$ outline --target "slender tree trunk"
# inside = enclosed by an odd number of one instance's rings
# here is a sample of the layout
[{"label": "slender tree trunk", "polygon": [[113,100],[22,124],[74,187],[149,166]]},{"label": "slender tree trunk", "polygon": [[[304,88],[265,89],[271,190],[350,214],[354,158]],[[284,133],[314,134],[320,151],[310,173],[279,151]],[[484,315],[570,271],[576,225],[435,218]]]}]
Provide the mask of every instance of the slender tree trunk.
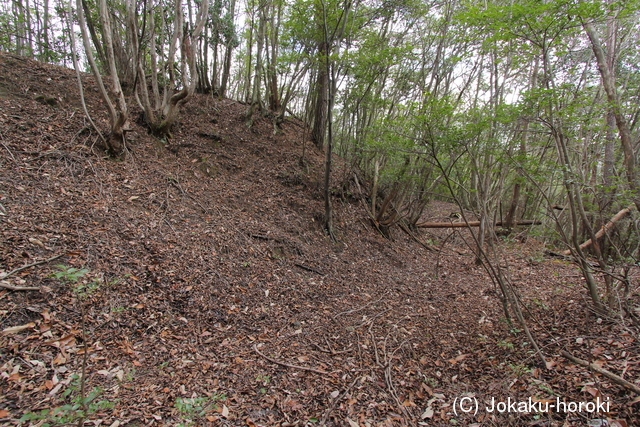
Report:
[{"label": "slender tree trunk", "polygon": [[[222,75],[219,93],[220,97],[225,97],[227,93],[228,82],[229,78],[231,65],[234,39],[233,37],[230,37],[226,45]],[[235,0],[230,0],[229,7],[229,17],[233,20],[235,16]]]},{"label": "slender tree trunk", "polygon": [[43,48],[44,59],[49,62],[52,58],[50,41],[49,37],[50,25],[49,0],[44,0],[43,24],[42,33],[42,41],[44,49]]},{"label": "slender tree trunk", "polygon": [[[252,95],[251,87],[252,65],[253,43],[253,39],[255,23],[255,19],[256,11],[252,9],[250,12],[251,17],[249,27],[249,35],[247,39],[247,57],[246,61],[247,67],[245,75],[244,94],[244,98],[245,102],[250,103]],[[253,7],[256,0],[253,0],[251,6],[248,5],[248,7]]]},{"label": "slender tree trunk", "polygon": [[124,128],[128,115],[128,111],[125,98],[121,87],[116,62],[113,45],[111,19],[106,0],[99,0],[99,7],[101,22],[103,30],[103,40],[105,48],[108,69],[108,73],[111,79],[111,92],[114,98],[117,106],[115,119],[111,124],[111,133],[109,138],[112,142],[113,146],[117,151],[112,154],[120,155],[125,148],[124,141]]},{"label": "slender tree trunk", "polygon": [[[253,80],[253,85],[250,105],[245,114],[245,122],[248,127],[251,127],[253,123],[253,116],[257,110],[263,111],[261,92],[261,80],[263,72],[263,58],[262,60],[263,53],[266,18],[260,11],[259,13],[259,22],[257,40],[256,62]],[[265,7],[262,4],[260,8]]]},{"label": "slender tree trunk", "polygon": [[82,0],[82,9],[88,30],[91,36],[91,40],[97,54],[99,63],[106,68],[107,64],[106,56],[104,52],[103,45],[100,41],[98,37],[88,4],[86,0]]},{"label": "slender tree trunk", "polygon": [[593,52],[596,58],[601,76],[603,86],[607,95],[611,111],[615,119],[624,155],[624,163],[628,182],[632,199],[639,211],[640,209],[640,185],[636,163],[636,158],[630,131],[625,117],[620,107],[620,101],[617,93],[614,75],[607,62],[607,58],[597,33],[591,22],[583,22],[583,26],[590,40]]},{"label": "slender tree trunk", "polygon": [[33,43],[34,39],[32,27],[31,11],[31,7],[29,3],[29,0],[25,0],[25,10],[26,12],[25,16],[26,20],[25,25],[25,34],[27,39],[27,43],[28,49],[27,54],[30,58],[34,58],[34,50]]},{"label": "slender tree trunk", "polygon": [[15,43],[15,50],[16,54],[20,56],[24,56],[26,51],[25,52],[27,34],[25,22],[26,22],[25,10],[21,0],[13,0],[14,9],[16,26]]},{"label": "slender tree trunk", "polygon": [[[606,116],[606,128],[603,173],[604,194],[600,197],[600,208],[603,212],[609,209],[614,200],[615,189],[614,178],[614,154],[616,127],[616,118],[613,110],[609,106]],[[617,23],[614,18],[608,18],[606,42],[607,44],[606,59],[607,66],[611,72],[612,78],[615,78],[615,61],[616,43]]]},{"label": "slender tree trunk", "polygon": [[325,143],[327,127],[328,94],[329,82],[329,76],[327,72],[328,55],[326,42],[322,41],[319,46],[318,53],[320,63],[315,84],[315,106],[313,124],[311,136],[313,142],[319,150],[323,151]]},{"label": "slender tree trunk", "polygon": [[[516,217],[516,213],[520,198],[522,173],[522,168],[520,164],[525,161],[527,154],[527,149],[529,137],[529,127],[530,119],[527,117],[523,119],[522,132],[518,154],[518,167],[517,165],[518,177],[514,184],[514,188],[511,203],[505,219],[506,224],[505,228],[509,230],[512,228]],[[536,56],[530,78],[529,89],[534,89],[537,85],[537,79],[539,60],[537,56]]]}]

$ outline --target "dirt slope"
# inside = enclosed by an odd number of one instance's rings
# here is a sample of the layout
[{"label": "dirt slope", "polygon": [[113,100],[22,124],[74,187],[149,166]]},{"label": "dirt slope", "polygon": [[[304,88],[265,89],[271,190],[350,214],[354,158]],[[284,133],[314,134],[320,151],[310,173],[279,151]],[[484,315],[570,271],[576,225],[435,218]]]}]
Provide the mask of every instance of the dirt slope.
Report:
[{"label": "dirt slope", "polygon": [[[578,271],[568,263],[542,258],[544,247],[532,240],[507,242],[504,260],[527,305],[529,320],[552,368],[540,368],[523,334],[512,334],[504,321],[494,285],[464,244],[465,232],[442,230],[421,236],[442,250],[430,253],[395,228],[389,241],[371,229],[361,203],[339,191],[349,178],[340,162],[334,176],[337,244],[322,233],[322,156],[305,139],[301,122],[286,120],[281,134],[274,135],[270,120],[258,118],[250,130],[242,122],[245,105],[198,94],[186,107],[168,145],[153,139],[138,122],[128,136],[130,154],[120,161],[99,157],[90,147],[96,140],[81,111],[74,72],[0,53],[0,271],[8,271],[60,255],[58,259],[21,270],[2,281],[9,286],[38,287],[39,291],[16,291],[0,288],[0,411],[0,424],[14,426],[25,413],[57,408],[79,394],[75,375],[81,374],[86,344],[87,391],[98,387],[102,394],[91,403],[86,425],[138,426],[149,425],[275,426],[518,425],[585,425],[590,418],[638,424],[638,407],[629,391],[566,361],[558,353],[563,349],[634,381],[639,378],[637,331],[621,322],[597,321],[588,310]],[[610,399],[610,413],[489,413],[484,406],[492,401],[556,400],[593,403],[596,398]],[[63,282],[51,277],[58,264],[90,270],[80,283],[99,283],[98,290],[82,299]],[[95,121],[107,128],[91,76],[84,76],[87,100]],[[455,407],[456,397],[478,398],[481,407],[477,414],[465,414]],[[427,215],[433,220],[444,220],[453,207],[434,201]]]}]

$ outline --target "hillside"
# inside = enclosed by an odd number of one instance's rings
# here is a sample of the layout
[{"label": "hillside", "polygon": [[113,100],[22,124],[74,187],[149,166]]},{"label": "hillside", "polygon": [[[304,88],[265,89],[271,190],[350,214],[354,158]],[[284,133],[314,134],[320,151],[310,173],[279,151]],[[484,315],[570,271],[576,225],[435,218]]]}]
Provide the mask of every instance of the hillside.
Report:
[{"label": "hillside", "polygon": [[[130,152],[121,161],[103,157],[90,147],[97,141],[81,110],[75,75],[72,71],[0,53],[0,272],[38,263],[4,279],[0,299],[0,424],[14,426],[25,413],[57,408],[76,397],[87,343],[87,390],[101,389],[85,425],[121,426],[178,425],[245,426],[300,426],[531,425],[562,426],[587,425],[587,420],[607,419],[611,425],[638,425],[638,399],[626,389],[561,357],[562,349],[636,382],[640,373],[637,329],[618,319],[594,319],[577,268],[566,261],[544,257],[544,246],[531,238],[504,242],[504,262],[523,297],[530,325],[551,366],[541,368],[523,333],[514,333],[505,322],[497,290],[465,244],[466,231],[438,230],[421,235],[440,251],[428,251],[396,227],[387,240],[372,228],[345,166],[338,161],[334,177],[337,244],[323,234],[322,155],[306,139],[302,122],[286,119],[281,134],[274,135],[270,119],[257,117],[251,130],[243,124],[244,104],[197,94],[184,108],[172,139],[165,144],[148,135],[139,122],[128,135]],[[586,402],[610,398],[610,413],[491,413],[483,409],[491,400],[518,400]],[[59,271],[57,265],[90,270],[80,282],[100,285],[84,298],[51,274]],[[107,128],[91,76],[83,76],[88,106],[100,127]],[[456,207],[433,201],[424,220],[444,220]],[[478,414],[464,414],[453,405],[462,397],[478,398],[482,407]],[[15,286],[39,289],[13,291]],[[23,425],[41,425],[36,419]]]}]

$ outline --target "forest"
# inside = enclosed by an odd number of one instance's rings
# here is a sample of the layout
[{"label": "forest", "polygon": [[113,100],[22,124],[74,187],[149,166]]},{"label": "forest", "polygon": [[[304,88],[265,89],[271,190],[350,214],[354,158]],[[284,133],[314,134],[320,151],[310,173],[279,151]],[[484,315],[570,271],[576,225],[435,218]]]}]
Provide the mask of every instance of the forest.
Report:
[{"label": "forest", "polygon": [[[293,0],[11,0],[0,4],[0,88],[3,160],[0,215],[5,227],[0,263],[2,328],[0,417],[21,425],[350,425],[569,425],[614,426],[637,425],[640,408],[640,215],[640,2],[633,0]],[[135,368],[143,372],[145,338],[113,342],[132,361],[101,368],[99,331],[105,324],[136,332],[151,327],[161,352],[175,351],[162,340],[197,338],[172,372],[173,380],[185,366],[207,359],[191,379],[228,370],[258,390],[251,399],[220,378],[198,391],[158,386],[139,411],[112,408],[118,393],[135,390]],[[575,402],[613,400],[615,408],[604,413],[531,410],[472,418],[455,414],[454,396],[487,401],[493,396],[548,403],[562,397]],[[444,348],[420,357],[419,330],[438,328],[439,320],[422,312],[448,306],[448,335],[465,330],[465,313],[478,318],[477,340],[445,344],[447,333],[437,339]],[[152,302],[128,302],[101,313],[99,306],[113,298],[114,281],[123,281],[123,288],[168,283],[160,297],[145,287],[144,301],[193,293],[187,308],[159,307],[143,315]],[[45,284],[56,308],[39,309],[31,299],[35,281]],[[255,329],[236,330],[232,318],[254,311]],[[49,310],[60,315],[61,337],[35,338],[54,323]],[[285,370],[321,377],[316,394],[308,378],[276,379]],[[66,236],[91,235],[86,243],[52,248]],[[60,350],[41,363],[32,342]],[[277,296],[293,299],[282,312],[264,302]],[[216,343],[227,356],[205,356],[203,342]],[[157,361],[145,378],[153,378],[176,358]],[[471,393],[458,381],[466,374],[483,392]],[[458,371],[446,380],[421,368]],[[503,385],[494,385],[481,370],[498,371]],[[324,308],[315,312],[308,300],[320,299]],[[250,379],[240,373],[252,356]],[[438,297],[422,289],[430,279]],[[278,342],[279,350],[265,351],[263,344]],[[99,381],[117,380],[119,392]],[[59,196],[60,219],[50,201]],[[116,237],[95,237],[113,227]],[[280,373],[257,370],[257,361]],[[331,326],[311,326],[326,316]],[[222,285],[211,294],[213,275]],[[469,360],[483,352],[488,362]],[[50,220],[68,233],[48,228]],[[32,369],[33,382],[19,369]]]}]

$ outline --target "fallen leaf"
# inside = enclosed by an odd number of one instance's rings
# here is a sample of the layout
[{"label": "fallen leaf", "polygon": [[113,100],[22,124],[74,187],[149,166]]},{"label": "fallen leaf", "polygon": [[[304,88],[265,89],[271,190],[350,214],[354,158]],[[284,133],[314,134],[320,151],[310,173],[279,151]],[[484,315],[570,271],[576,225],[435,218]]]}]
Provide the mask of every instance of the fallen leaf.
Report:
[{"label": "fallen leaf", "polygon": [[463,354],[448,360],[449,363],[453,365],[454,365],[463,360],[470,355],[468,354]]},{"label": "fallen leaf", "polygon": [[33,244],[41,247],[44,248],[45,246],[42,241],[38,240],[40,239],[32,238],[28,238],[29,242]]},{"label": "fallen leaf", "polygon": [[0,410],[0,418],[4,418],[8,417],[9,413],[8,411],[4,410]]},{"label": "fallen leaf", "polygon": [[56,365],[61,365],[66,363],[67,361],[67,360],[62,353],[58,353],[53,362]]},{"label": "fallen leaf", "polygon": [[597,397],[596,398],[601,396],[601,394],[599,390],[593,387],[588,386],[584,386],[583,389],[583,391],[585,391],[592,395],[593,397]]},{"label": "fallen leaf", "polygon": [[2,332],[4,335],[15,334],[27,329],[31,329],[35,327],[35,323],[31,322],[30,323],[23,325],[11,327],[4,329]]},{"label": "fallen leaf", "polygon": [[359,424],[355,422],[348,418],[345,420],[347,420],[350,426],[351,427],[359,427]]},{"label": "fallen leaf", "polygon": [[221,416],[225,418],[228,418],[229,414],[229,410],[227,406],[225,405],[223,405],[221,413]]},{"label": "fallen leaf", "polygon": [[432,408],[430,407],[428,407],[421,416],[421,419],[425,419],[429,418],[430,419],[434,416],[434,412]]}]

